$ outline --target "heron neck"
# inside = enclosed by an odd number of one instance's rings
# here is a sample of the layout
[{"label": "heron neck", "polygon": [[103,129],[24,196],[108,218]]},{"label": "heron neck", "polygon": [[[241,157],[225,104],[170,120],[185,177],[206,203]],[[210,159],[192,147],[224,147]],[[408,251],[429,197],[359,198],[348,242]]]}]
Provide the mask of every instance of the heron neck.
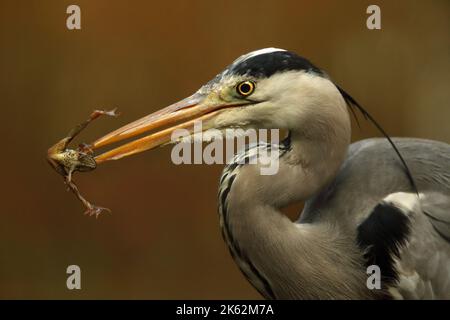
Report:
[{"label": "heron neck", "polygon": [[[315,122],[297,126],[290,130],[289,138],[284,145],[287,149],[280,158],[278,172],[274,175],[261,175],[257,165],[245,165],[225,173],[221,185],[219,210],[224,237],[235,260],[249,280],[266,298],[290,298],[346,298],[349,291],[355,297],[365,295],[364,275],[356,272],[360,253],[351,254],[354,249],[352,240],[340,236],[339,230],[330,230],[327,225],[309,224],[298,225],[290,221],[279,209],[296,201],[307,200],[324,189],[336,175],[346,156],[350,140],[350,121],[346,109],[329,110],[318,106],[315,110]],[[341,288],[351,288],[346,294]],[[330,288],[330,284],[337,284],[336,288]],[[350,272],[345,275],[343,270]],[[290,279],[296,279],[295,284]]]},{"label": "heron neck", "polygon": [[[323,133],[313,136],[306,135],[302,132],[291,131],[291,140],[290,151],[281,158],[280,165],[280,177],[289,175],[293,185],[288,187],[297,192],[296,196],[293,196],[290,202],[301,201],[307,200],[322,190],[333,180],[345,159],[350,141],[350,132],[345,132],[345,129],[339,127],[338,132],[329,132]],[[287,205],[291,203],[286,203],[282,205]]]},{"label": "heron neck", "polygon": [[278,209],[299,201],[306,201],[326,188],[335,177],[347,155],[351,132],[348,113],[328,121],[319,121],[320,125],[314,125],[307,128],[290,130],[288,138],[283,144],[286,151],[282,153],[279,159],[279,168],[275,175],[261,175],[258,166],[247,165],[240,168],[238,173],[241,182],[237,183],[236,190],[246,195],[244,201],[252,203],[262,203]]},{"label": "heron neck", "polygon": [[233,200],[237,194],[230,194],[230,202],[228,206],[226,221],[222,226],[227,243],[234,259],[247,278],[258,291],[266,298],[289,299],[351,299],[372,298],[365,285],[365,275],[360,267],[361,263],[359,253],[355,251],[352,241],[331,226],[318,224],[295,224],[275,208],[264,205],[249,206]]}]

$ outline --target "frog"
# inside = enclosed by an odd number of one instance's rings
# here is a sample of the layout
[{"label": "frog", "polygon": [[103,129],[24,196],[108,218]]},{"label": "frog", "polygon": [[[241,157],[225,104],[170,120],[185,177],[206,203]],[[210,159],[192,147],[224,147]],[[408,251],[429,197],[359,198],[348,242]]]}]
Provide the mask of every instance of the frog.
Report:
[{"label": "frog", "polygon": [[72,177],[74,172],[86,172],[94,170],[98,167],[92,150],[88,144],[81,143],[76,149],[68,147],[74,138],[80,134],[92,121],[104,115],[113,117],[117,117],[119,114],[116,108],[108,111],[104,110],[94,110],[88,118],[83,122],[79,124],[70,131],[69,134],[50,147],[47,152],[47,160],[51,167],[64,178],[64,183],[66,184],[68,191],[72,191],[83,204],[86,209],[84,213],[86,215],[98,217],[102,212],[111,212],[111,210],[107,208],[94,205],[83,197],[80,192]]}]

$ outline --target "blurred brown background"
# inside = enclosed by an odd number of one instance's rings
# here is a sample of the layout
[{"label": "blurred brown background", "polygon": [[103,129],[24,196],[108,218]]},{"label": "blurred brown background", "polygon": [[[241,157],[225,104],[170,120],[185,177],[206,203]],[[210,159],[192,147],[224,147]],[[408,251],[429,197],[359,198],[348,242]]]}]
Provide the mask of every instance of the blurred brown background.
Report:
[{"label": "blurred brown background", "polygon": [[[221,238],[216,210],[216,193],[221,166],[192,165],[176,166],[170,162],[170,147],[103,165],[91,174],[76,175],[75,179],[86,196],[98,204],[108,206],[114,213],[94,219],[82,215],[83,209],[73,195],[65,191],[61,178],[52,171],[44,159],[46,149],[63,136],[95,108],[119,107],[123,115],[117,119],[102,119],[82,134],[82,140],[90,141],[128,122],[169,104],[192,93],[239,55],[258,48],[273,46],[293,50],[313,61],[365,106],[391,135],[429,138],[450,142],[450,40],[450,4],[449,0],[427,1],[179,1],[23,1],[0,0],[0,89],[2,152],[1,161],[0,298],[261,298],[239,272]],[[66,7],[71,4],[80,5],[82,14],[82,31],[66,30]],[[366,29],[366,7],[373,3],[379,4],[382,12],[382,31]],[[66,267],[71,264],[80,265],[82,272],[82,290],[66,290]],[[362,129],[354,128],[354,139],[380,135],[365,122]]]}]

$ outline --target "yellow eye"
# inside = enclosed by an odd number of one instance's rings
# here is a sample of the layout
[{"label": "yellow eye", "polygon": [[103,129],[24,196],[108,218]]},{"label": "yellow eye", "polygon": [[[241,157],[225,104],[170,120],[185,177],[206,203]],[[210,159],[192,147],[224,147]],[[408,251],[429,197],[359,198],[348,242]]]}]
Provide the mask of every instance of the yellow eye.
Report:
[{"label": "yellow eye", "polygon": [[255,88],[255,84],[251,81],[246,81],[239,83],[236,88],[237,93],[240,95],[245,97],[248,96],[253,93],[253,92]]}]

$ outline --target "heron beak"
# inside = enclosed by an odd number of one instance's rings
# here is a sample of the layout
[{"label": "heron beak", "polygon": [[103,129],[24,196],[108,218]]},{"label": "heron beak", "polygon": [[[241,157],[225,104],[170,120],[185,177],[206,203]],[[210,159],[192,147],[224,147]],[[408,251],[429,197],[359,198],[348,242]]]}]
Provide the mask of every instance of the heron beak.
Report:
[{"label": "heron beak", "polygon": [[189,97],[167,107],[124,126],[98,139],[89,146],[93,150],[117,142],[143,134],[153,130],[155,131],[150,134],[103,153],[95,157],[96,162],[99,163],[110,160],[116,160],[160,146],[171,142],[171,137],[173,132],[178,129],[183,129],[188,130],[191,134],[194,130],[194,123],[197,121],[202,121],[204,131],[208,129],[207,120],[210,120],[226,107],[233,107],[239,105],[226,104],[217,100],[214,96],[196,93]]}]

